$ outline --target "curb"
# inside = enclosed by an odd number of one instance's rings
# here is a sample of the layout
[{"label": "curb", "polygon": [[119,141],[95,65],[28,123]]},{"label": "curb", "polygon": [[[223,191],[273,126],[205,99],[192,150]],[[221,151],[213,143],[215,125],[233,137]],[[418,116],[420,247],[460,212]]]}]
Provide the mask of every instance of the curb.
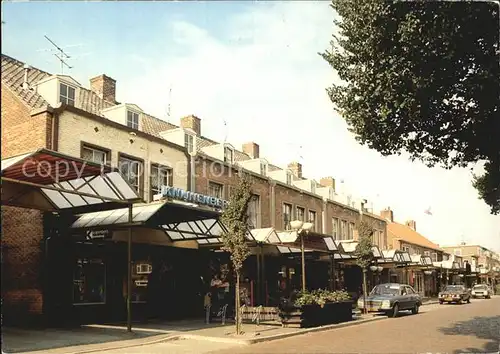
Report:
[{"label": "curb", "polygon": [[[298,332],[283,333],[275,335],[249,339],[238,339],[219,337],[203,336],[199,335],[178,333],[169,335],[163,338],[159,338],[139,344],[121,345],[110,347],[95,349],[64,352],[67,354],[83,354],[109,350],[122,349],[130,348],[159,343],[173,341],[181,339],[190,339],[204,341],[242,345],[249,345],[264,342],[282,339],[290,337],[302,335],[310,333],[348,327],[385,319],[387,317],[375,317],[359,320],[355,320],[348,322],[307,329],[304,329]],[[34,352],[29,354],[35,354]]]}]

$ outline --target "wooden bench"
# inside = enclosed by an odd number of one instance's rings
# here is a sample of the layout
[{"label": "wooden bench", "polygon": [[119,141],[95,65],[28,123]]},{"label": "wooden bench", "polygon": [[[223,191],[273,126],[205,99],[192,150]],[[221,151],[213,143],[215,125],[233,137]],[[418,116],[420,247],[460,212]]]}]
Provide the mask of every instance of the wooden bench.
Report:
[{"label": "wooden bench", "polygon": [[281,322],[283,327],[300,328],[301,326],[301,319],[302,311],[294,311],[286,314],[286,316],[281,318],[280,319]]},{"label": "wooden bench", "polygon": [[240,309],[241,316],[243,321],[250,321],[259,324],[262,322],[269,322],[271,321],[276,322],[280,322],[281,320],[279,316],[279,311],[277,307],[252,306],[248,306],[244,305]]}]

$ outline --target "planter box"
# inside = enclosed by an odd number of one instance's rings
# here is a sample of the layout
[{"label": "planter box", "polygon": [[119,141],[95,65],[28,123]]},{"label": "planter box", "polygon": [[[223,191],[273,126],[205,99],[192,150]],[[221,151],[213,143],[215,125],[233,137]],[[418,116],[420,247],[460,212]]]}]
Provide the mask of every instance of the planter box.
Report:
[{"label": "planter box", "polygon": [[351,321],[353,319],[352,312],[352,301],[344,301],[346,302],[332,303],[327,303],[322,307],[318,305],[305,305],[301,307],[286,307],[280,308],[280,317],[283,326],[290,326],[304,328],[314,327]]}]

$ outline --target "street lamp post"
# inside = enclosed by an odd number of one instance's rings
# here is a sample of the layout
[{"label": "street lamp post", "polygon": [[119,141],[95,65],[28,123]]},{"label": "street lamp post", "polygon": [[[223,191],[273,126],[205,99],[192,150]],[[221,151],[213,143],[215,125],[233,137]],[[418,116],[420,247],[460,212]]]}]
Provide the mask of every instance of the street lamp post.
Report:
[{"label": "street lamp post", "polygon": [[304,238],[302,234],[303,232],[307,232],[313,227],[313,223],[304,223],[303,221],[299,220],[295,220],[290,222],[290,227],[291,225],[292,229],[296,231],[298,236],[301,238],[301,253],[302,281],[302,291],[305,292],[306,290],[306,285],[305,262],[305,255]]}]

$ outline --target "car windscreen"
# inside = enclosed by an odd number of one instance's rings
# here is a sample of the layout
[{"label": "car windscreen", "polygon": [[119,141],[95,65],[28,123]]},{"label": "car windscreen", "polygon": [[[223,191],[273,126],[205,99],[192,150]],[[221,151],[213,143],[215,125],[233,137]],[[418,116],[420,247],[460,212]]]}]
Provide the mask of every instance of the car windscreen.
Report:
[{"label": "car windscreen", "polygon": [[459,291],[463,291],[464,289],[464,287],[462,286],[458,286],[454,285],[456,286],[446,286],[444,290],[445,291],[455,292]]},{"label": "car windscreen", "polygon": [[393,295],[391,296],[399,295],[400,291],[400,287],[396,285],[378,285],[371,291],[370,295]]},{"label": "car windscreen", "polygon": [[478,290],[486,290],[487,288],[487,286],[485,285],[475,285],[473,288],[473,289]]}]

